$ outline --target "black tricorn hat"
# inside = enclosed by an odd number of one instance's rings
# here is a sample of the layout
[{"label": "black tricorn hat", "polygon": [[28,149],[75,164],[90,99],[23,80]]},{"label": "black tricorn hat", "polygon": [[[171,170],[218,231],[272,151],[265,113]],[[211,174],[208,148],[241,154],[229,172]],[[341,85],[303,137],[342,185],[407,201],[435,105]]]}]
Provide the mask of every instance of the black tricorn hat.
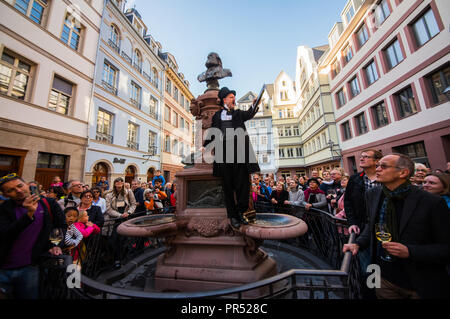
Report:
[{"label": "black tricorn hat", "polygon": [[317,183],[319,186],[320,184],[320,183],[318,179],[314,178],[310,178],[307,183],[308,187],[311,181],[313,181]]},{"label": "black tricorn hat", "polygon": [[236,91],[232,90],[230,90],[226,87],[224,87],[219,91],[218,96],[219,100],[220,98],[220,105],[223,106],[223,99],[229,95],[230,94],[234,94],[232,95],[236,96]]}]

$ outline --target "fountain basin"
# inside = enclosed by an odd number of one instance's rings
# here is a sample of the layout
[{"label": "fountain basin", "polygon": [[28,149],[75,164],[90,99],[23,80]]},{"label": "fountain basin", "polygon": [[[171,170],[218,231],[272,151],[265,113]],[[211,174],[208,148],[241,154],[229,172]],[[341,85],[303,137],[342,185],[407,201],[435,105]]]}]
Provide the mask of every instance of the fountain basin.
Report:
[{"label": "fountain basin", "polygon": [[140,217],[125,221],[119,226],[117,230],[119,234],[126,236],[137,237],[165,237],[175,235],[178,229],[178,225],[174,214],[159,214],[155,215],[149,215]]},{"label": "fountain basin", "polygon": [[307,224],[297,217],[289,215],[272,213],[266,213],[262,214],[256,214],[256,220],[248,225],[243,225],[241,228],[242,233],[249,237],[257,239],[267,239],[278,240],[297,237],[306,233],[308,229]]}]

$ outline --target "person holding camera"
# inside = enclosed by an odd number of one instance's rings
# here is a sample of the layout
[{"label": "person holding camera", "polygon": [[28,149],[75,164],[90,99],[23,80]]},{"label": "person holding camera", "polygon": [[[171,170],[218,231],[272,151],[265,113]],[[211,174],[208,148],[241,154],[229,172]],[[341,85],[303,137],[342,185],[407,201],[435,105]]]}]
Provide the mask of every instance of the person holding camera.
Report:
[{"label": "person holding camera", "polygon": [[39,267],[40,257],[47,254],[62,256],[61,246],[52,246],[49,239],[52,228],[63,228],[65,224],[65,218],[58,204],[54,199],[39,197],[39,193],[37,188],[32,192],[29,185],[20,177],[14,173],[0,178],[0,191],[9,198],[0,207],[0,294],[10,295],[14,298],[23,299],[37,299],[39,295]]}]

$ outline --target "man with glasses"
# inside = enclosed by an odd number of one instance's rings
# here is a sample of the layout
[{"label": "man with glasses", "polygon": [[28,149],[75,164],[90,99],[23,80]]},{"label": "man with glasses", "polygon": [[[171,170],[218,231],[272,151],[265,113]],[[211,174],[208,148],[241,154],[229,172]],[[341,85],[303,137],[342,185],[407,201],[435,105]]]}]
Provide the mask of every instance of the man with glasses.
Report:
[{"label": "man with glasses", "polygon": [[[367,222],[365,196],[365,192],[377,186],[382,186],[379,182],[376,181],[376,165],[383,156],[381,152],[375,149],[365,149],[359,158],[359,165],[363,171],[351,176],[348,182],[345,193],[344,202],[344,209],[349,225],[349,232],[354,232],[359,235]],[[372,290],[368,290],[365,284],[367,276],[366,269],[370,262],[370,250],[366,250],[358,254],[358,260],[360,265],[362,289],[363,298],[370,299],[374,299],[375,297]]]},{"label": "man with glasses", "polygon": [[53,228],[62,228],[65,223],[65,218],[58,204],[52,199],[40,198],[36,195],[31,194],[29,186],[25,181],[14,173],[0,178],[0,191],[9,198],[0,207],[0,300],[4,293],[18,299],[37,299],[39,292],[39,270],[38,266],[41,256],[47,253],[54,255],[62,255],[60,246],[53,247],[49,240],[50,233]]},{"label": "man with glasses", "polygon": [[81,201],[80,197],[82,192],[83,192],[83,184],[78,180],[71,180],[69,183],[69,194],[64,198],[63,198],[57,202],[60,206],[62,210],[63,210],[68,207],[77,207],[79,206]]},{"label": "man with glasses", "polygon": [[[386,299],[449,298],[450,292],[449,277],[445,266],[450,261],[450,215],[445,200],[437,196],[426,192],[411,184],[409,179],[414,173],[414,164],[408,156],[401,154],[391,154],[381,158],[376,167],[376,178],[383,186],[371,189],[366,194],[366,210],[370,220],[354,244],[346,244],[343,248],[343,252],[350,251],[355,255],[361,250],[371,248],[371,263],[379,265],[381,270],[381,287],[376,289],[377,298]],[[382,225],[387,236],[380,237],[382,232],[377,224]],[[386,253],[391,257],[388,261]]]}]

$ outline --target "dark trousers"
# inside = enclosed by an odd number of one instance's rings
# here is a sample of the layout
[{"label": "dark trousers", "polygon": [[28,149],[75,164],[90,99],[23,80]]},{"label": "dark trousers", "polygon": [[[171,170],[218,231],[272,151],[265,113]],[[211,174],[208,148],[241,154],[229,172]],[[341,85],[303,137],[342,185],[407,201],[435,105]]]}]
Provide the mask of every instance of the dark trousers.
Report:
[{"label": "dark trousers", "polygon": [[248,209],[249,203],[250,182],[246,164],[234,164],[222,163],[220,166],[220,171],[222,178],[222,183],[227,211],[227,218],[237,218]]}]

